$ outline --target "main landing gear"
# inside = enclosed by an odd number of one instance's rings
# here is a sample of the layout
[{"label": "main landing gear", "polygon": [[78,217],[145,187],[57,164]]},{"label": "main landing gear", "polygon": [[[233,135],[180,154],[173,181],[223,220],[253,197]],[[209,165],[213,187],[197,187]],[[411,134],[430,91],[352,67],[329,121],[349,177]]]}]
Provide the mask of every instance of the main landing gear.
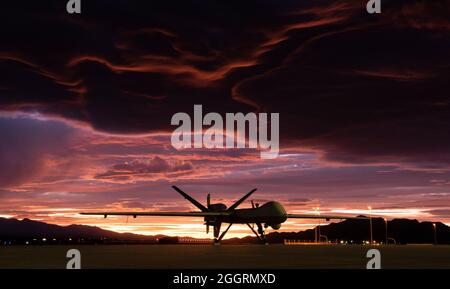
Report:
[{"label": "main landing gear", "polygon": [[262,243],[263,244],[268,245],[268,243],[265,236],[265,232],[263,227],[261,223],[256,223],[258,230],[256,231],[253,226],[248,223],[247,224],[247,225],[258,238]]},{"label": "main landing gear", "polygon": [[[268,245],[268,243],[266,239],[265,232],[263,225],[260,223],[256,223],[257,229],[256,231],[253,223],[253,227],[251,224],[247,223],[248,226],[261,242],[263,244]],[[214,225],[214,245],[220,245],[220,242],[224,237],[232,225],[232,223],[229,224],[225,231],[224,231],[220,234],[221,223],[218,223]]]}]

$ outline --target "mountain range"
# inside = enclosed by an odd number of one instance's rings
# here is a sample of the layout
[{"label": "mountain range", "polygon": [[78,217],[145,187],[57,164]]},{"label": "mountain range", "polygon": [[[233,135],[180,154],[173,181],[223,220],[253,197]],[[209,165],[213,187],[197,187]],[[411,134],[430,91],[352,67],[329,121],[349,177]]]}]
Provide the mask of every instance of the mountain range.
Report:
[{"label": "mountain range", "polygon": [[[175,237],[160,235],[149,236],[130,233],[121,233],[105,230],[94,226],[78,225],[61,226],[28,219],[23,220],[0,218],[0,244],[21,244],[25,243],[48,244],[57,244],[70,242],[85,243],[157,243],[163,240],[171,240],[170,243],[174,243]],[[373,240],[385,243],[387,230],[389,243],[405,244],[412,243],[435,243],[435,238],[438,244],[450,244],[450,227],[440,222],[435,223],[408,219],[394,219],[387,222],[387,227],[383,218],[372,218],[372,228]],[[361,243],[370,240],[370,231],[369,220],[346,220],[339,222],[320,226],[320,233],[322,241],[326,240],[334,242],[345,241],[351,243]],[[266,235],[268,243],[283,243],[285,239],[303,241],[314,241],[317,229],[309,229],[304,231],[294,232],[272,232]],[[250,236],[240,238],[232,238],[222,241],[226,244],[258,243],[257,238]]]}]

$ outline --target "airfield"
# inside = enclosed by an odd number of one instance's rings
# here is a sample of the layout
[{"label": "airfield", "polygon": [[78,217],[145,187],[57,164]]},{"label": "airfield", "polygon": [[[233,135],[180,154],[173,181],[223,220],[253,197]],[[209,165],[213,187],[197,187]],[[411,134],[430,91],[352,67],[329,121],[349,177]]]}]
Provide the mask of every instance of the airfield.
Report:
[{"label": "airfield", "polygon": [[272,245],[222,245],[218,246],[210,245],[116,245],[40,246],[6,246],[0,247],[0,268],[49,268],[64,269],[68,260],[66,254],[69,249],[76,248],[81,252],[81,268],[122,268],[185,269],[292,269],[305,268],[336,269],[364,269],[368,260],[365,253],[371,248],[379,249],[381,253],[381,267],[396,269],[419,268],[450,268],[450,246],[442,245],[403,245],[374,246],[352,245],[286,245],[276,244]]}]

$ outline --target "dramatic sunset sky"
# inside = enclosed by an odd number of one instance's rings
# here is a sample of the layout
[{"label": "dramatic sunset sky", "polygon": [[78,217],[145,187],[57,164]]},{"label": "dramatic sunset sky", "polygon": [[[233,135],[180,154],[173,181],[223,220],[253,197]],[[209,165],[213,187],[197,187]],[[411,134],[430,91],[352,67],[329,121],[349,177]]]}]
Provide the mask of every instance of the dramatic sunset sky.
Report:
[{"label": "dramatic sunset sky", "polygon": [[[210,192],[214,201],[230,204],[253,188],[258,188],[252,199],[260,203],[273,199],[283,203],[289,213],[313,213],[318,206],[321,213],[367,214],[369,204],[373,214],[394,218],[412,218],[450,223],[450,16],[449,1],[382,0],[382,14],[370,15],[365,10],[366,0],[338,1],[322,0],[308,1],[182,1],[82,0],[82,15],[68,15],[65,10],[66,0],[50,1],[7,1],[2,4],[0,57],[0,217],[29,218],[62,225],[75,224],[94,225],[121,232],[206,237],[202,218],[164,217],[128,219],[121,217],[104,218],[77,215],[81,210],[142,211],[186,211],[196,209],[169,187],[175,184],[205,203]],[[193,104],[202,104],[204,112],[276,112],[280,113],[280,156],[273,160],[262,160],[256,149],[195,149],[175,150],[170,144],[171,118],[175,112],[193,113]],[[316,221],[288,220],[281,230],[297,231],[317,225]],[[228,237],[249,235],[246,226],[231,227]],[[240,207],[251,206],[249,200]]]}]

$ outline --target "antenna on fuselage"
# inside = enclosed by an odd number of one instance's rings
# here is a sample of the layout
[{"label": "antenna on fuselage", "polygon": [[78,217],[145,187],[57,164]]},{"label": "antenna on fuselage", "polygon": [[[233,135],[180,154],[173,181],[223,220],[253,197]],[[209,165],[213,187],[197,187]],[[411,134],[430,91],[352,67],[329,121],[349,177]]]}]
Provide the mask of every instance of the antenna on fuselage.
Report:
[{"label": "antenna on fuselage", "polygon": [[251,200],[252,208],[258,208],[259,207],[259,203],[257,203],[255,204],[253,200]]}]

